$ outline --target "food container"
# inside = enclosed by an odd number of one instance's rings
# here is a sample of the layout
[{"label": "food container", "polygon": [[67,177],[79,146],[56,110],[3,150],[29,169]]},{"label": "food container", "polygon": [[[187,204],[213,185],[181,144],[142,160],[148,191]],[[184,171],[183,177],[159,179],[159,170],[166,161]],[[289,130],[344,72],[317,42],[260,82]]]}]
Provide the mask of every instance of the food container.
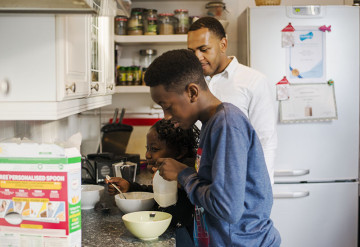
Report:
[{"label": "food container", "polygon": [[175,18],[179,19],[175,26],[175,33],[178,34],[187,34],[187,33],[189,29],[189,19],[188,10],[184,9],[177,9],[173,12],[175,13]]},{"label": "food container", "polygon": [[33,244],[35,246],[81,246],[81,156],[77,148],[64,148],[54,144],[22,143],[0,143],[0,185],[0,246],[16,246]]},{"label": "food container", "polygon": [[154,59],[157,54],[157,50],[153,49],[142,49],[144,50],[140,50],[140,64],[142,68],[148,68]]},{"label": "food container", "polygon": [[227,12],[226,8],[225,3],[221,2],[208,2],[205,7],[207,10],[207,16],[215,17],[215,18],[219,19],[226,20],[226,12]]},{"label": "food container", "polygon": [[266,5],[280,5],[281,1],[282,0],[255,0],[255,2],[257,6]]},{"label": "food container", "polygon": [[131,12],[131,15],[129,21],[128,19],[127,28],[127,34],[130,35],[142,35],[143,33],[143,17],[144,9],[142,8],[133,8]]},{"label": "food container", "polygon": [[175,32],[175,27],[177,23],[177,19],[175,18],[173,13],[161,13],[157,16],[159,16],[159,20],[158,29],[159,29],[158,33],[161,35],[167,35],[174,34]]},{"label": "food container", "polygon": [[116,35],[126,35],[126,30],[128,18],[125,16],[116,16],[115,19],[115,24],[114,26],[115,30],[114,30]]},{"label": "food container", "polygon": [[157,10],[155,9],[147,9],[145,13],[144,24],[144,34],[147,35],[156,35],[157,33],[157,27],[158,23]]}]

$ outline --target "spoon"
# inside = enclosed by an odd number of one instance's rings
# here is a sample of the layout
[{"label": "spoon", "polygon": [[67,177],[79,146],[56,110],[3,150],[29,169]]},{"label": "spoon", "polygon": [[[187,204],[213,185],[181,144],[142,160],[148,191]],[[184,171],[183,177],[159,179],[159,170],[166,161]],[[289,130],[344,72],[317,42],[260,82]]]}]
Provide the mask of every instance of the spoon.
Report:
[{"label": "spoon", "polygon": [[10,224],[14,225],[18,225],[24,220],[41,222],[58,223],[59,223],[59,219],[57,218],[31,218],[29,217],[23,218],[22,215],[16,212],[10,212],[6,214],[4,218]]},{"label": "spoon", "polygon": [[[110,182],[115,188],[116,190],[120,192],[120,193],[123,197],[125,199],[127,198],[125,196],[120,189],[114,184]],[[109,180],[111,180],[111,177],[108,175],[106,175],[106,179]]]}]

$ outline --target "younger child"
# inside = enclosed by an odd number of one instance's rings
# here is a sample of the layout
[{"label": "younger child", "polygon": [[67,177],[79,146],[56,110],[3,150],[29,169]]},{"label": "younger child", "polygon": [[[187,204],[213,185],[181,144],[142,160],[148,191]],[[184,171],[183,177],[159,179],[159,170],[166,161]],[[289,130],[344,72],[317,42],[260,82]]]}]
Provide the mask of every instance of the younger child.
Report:
[{"label": "younger child", "polygon": [[[158,158],[171,157],[191,167],[194,167],[196,154],[196,150],[198,145],[199,130],[195,125],[190,128],[191,129],[185,130],[178,128],[174,128],[174,125],[169,121],[162,119],[155,123],[149,130],[147,134],[146,159],[149,167],[153,166]],[[185,191],[181,187],[178,190],[178,200],[176,204],[165,208],[159,208],[160,211],[164,211],[172,214],[173,218],[172,219],[171,225],[179,227],[182,226],[187,228],[189,240],[191,240],[193,224],[193,217],[194,207],[189,200]],[[106,180],[106,183],[112,182],[120,188],[122,192],[141,191],[146,191],[153,192],[153,188],[152,185],[141,185],[137,183],[132,183],[119,177],[114,177],[110,180]],[[118,193],[110,183],[108,188],[109,194],[114,194]],[[177,243],[181,240],[177,238]],[[179,234],[177,229],[177,235]]]}]

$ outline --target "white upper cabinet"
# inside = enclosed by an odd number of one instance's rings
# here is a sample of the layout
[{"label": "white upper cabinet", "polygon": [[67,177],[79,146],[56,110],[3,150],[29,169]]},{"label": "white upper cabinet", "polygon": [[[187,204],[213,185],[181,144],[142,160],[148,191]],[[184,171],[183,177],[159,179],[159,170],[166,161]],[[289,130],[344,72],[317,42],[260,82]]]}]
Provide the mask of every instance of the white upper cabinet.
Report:
[{"label": "white upper cabinet", "polygon": [[90,71],[89,42],[89,16],[85,15],[62,15],[8,15],[0,15],[0,32],[1,36],[0,43],[0,80],[5,81],[9,86],[9,92],[0,96],[0,102],[23,101],[61,101],[65,99],[70,99],[88,96],[89,92],[89,88],[88,84]]},{"label": "white upper cabinet", "polygon": [[91,15],[65,15],[43,14],[39,15],[29,14],[0,14],[0,120],[54,120],[72,115],[77,113],[111,104],[111,95],[105,95],[105,86],[103,96],[87,98],[91,93],[92,80],[91,65],[91,37],[93,30],[91,30]]}]

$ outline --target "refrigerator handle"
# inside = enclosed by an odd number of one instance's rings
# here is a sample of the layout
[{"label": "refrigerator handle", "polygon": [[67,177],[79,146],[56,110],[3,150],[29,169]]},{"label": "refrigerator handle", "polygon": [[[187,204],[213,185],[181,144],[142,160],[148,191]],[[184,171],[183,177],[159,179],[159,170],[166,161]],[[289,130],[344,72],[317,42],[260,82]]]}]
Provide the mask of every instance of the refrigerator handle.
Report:
[{"label": "refrigerator handle", "polygon": [[298,170],[275,170],[274,175],[275,177],[284,176],[301,176],[306,175],[310,173],[310,170],[308,169],[302,169]]},{"label": "refrigerator handle", "polygon": [[278,193],[274,193],[273,196],[274,199],[283,199],[287,198],[289,199],[296,198],[300,198],[309,196],[309,191],[299,191],[297,192],[290,192]]}]

